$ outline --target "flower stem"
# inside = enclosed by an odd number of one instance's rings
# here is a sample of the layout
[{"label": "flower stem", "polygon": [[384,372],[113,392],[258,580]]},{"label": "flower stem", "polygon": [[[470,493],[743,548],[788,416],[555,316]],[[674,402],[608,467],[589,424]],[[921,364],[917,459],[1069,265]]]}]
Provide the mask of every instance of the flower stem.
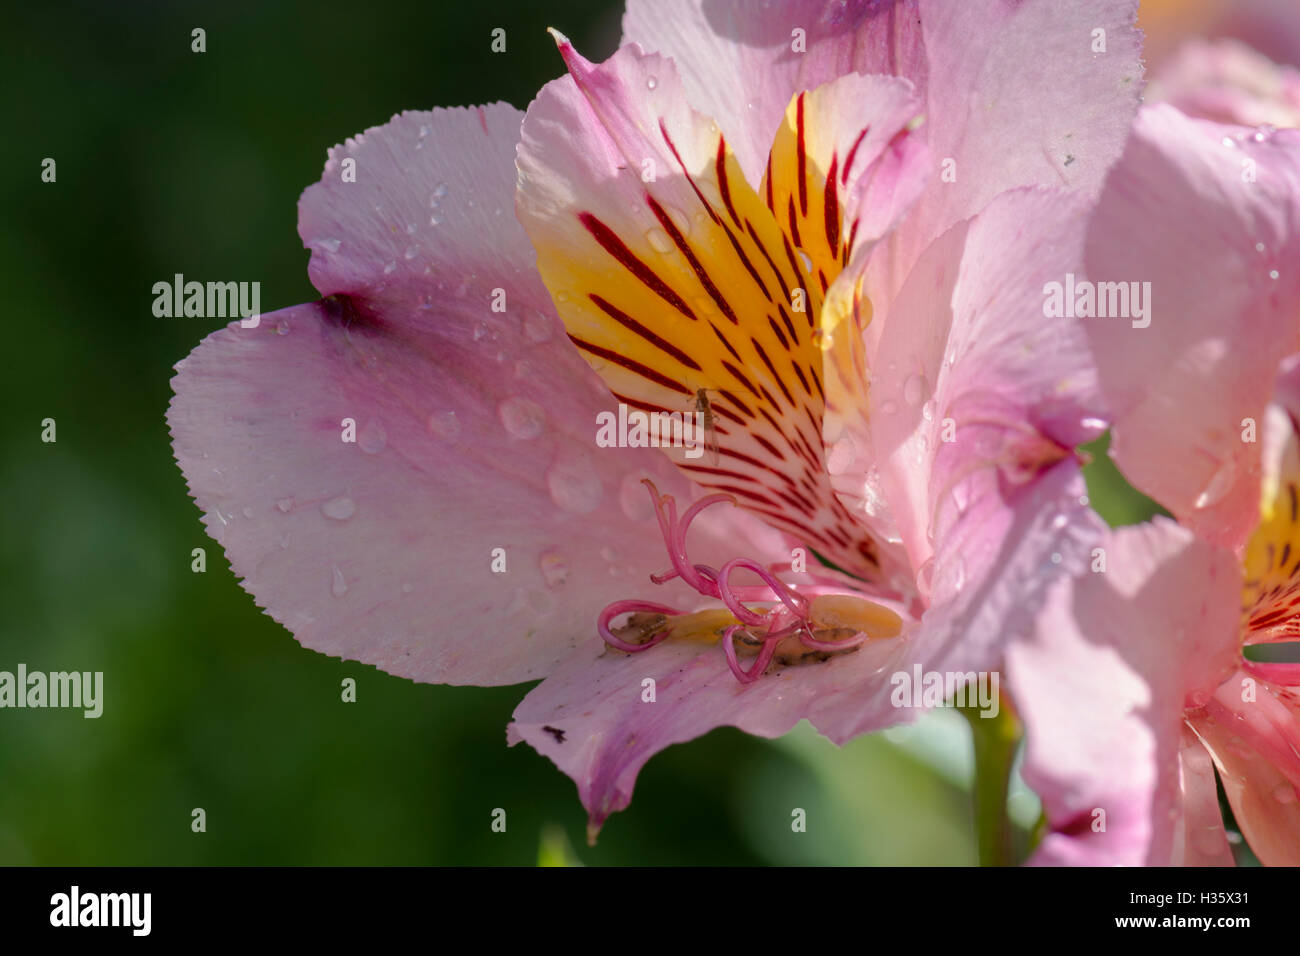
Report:
[{"label": "flower stem", "polygon": [[1008,866],[1016,864],[1012,824],[1007,813],[1007,800],[1010,782],[1010,774],[1021,736],[1021,728],[1007,701],[1003,699],[996,716],[982,717],[979,708],[965,707],[961,709],[971,726],[975,763],[975,776],[972,793],[979,862],[985,866]]}]

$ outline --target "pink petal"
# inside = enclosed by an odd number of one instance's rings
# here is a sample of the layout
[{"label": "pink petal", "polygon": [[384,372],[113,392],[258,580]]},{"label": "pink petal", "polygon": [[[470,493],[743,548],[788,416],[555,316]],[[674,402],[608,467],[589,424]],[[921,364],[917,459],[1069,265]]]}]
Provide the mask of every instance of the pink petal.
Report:
[{"label": "pink petal", "polygon": [[1225,791],[1237,821],[1254,854],[1266,865],[1300,866],[1300,755],[1296,748],[1300,735],[1300,700],[1294,691],[1258,684],[1252,701],[1243,701],[1243,674],[1224,682],[1211,707],[1193,716],[1192,725],[1211,751],[1219,768]]},{"label": "pink petal", "polygon": [[[571,75],[550,83],[530,107],[521,135],[517,212],[538,252],[538,269],[558,302],[567,332],[602,376],[617,401],[649,409],[687,409],[701,390],[713,393],[724,413],[721,463],[690,462],[678,448],[668,452],[701,485],[738,496],[741,505],[800,538],[829,560],[863,578],[886,579],[897,560],[892,551],[833,496],[821,443],[823,353],[811,332],[820,295],[769,205],[739,174],[716,125],[690,108],[671,60],[625,46],[603,64],[591,64],[558,38]],[[851,174],[835,179],[850,215],[873,190],[873,174],[883,166],[888,183],[907,180],[892,149],[916,107],[909,84],[890,78],[847,77],[808,96],[808,123],[827,121],[826,128],[807,127],[810,155],[841,156]],[[850,99],[872,122],[862,140],[864,118],[835,108]],[[801,316],[788,295],[814,287]],[[874,208],[866,227],[873,232],[889,225]],[[813,168],[804,181],[825,182],[827,171]],[[841,265],[839,236],[831,263]],[[924,162],[909,151],[910,169]]]},{"label": "pink petal", "polygon": [[1090,419],[1095,384],[1078,322],[1043,316],[1043,282],[1064,274],[1079,259],[1085,220],[1077,202],[1050,192],[1018,191],[1000,197],[972,223],[955,227],[926,251],[894,305],[907,321],[888,324],[880,341],[871,393],[875,448],[883,486],[929,607],[921,623],[984,667],[995,666],[1001,644],[1030,621],[1049,581],[1081,565],[1101,528],[1088,508],[1073,447],[1098,429]]},{"label": "pink petal", "polygon": [[[1295,317],[1300,306],[1300,162],[1300,133],[1283,131],[1257,141],[1239,129],[1190,120],[1168,106],[1143,109],[1124,157],[1109,179],[1089,234],[1087,272],[1093,281],[1150,282],[1150,327],[1137,327],[1123,318],[1084,320],[1107,401],[1115,421],[1112,455],[1130,481],[1199,533],[1232,547],[1241,544],[1258,517],[1259,443],[1242,441],[1247,418],[1261,426],[1279,360],[1300,345]],[[1255,183],[1242,182],[1246,167],[1257,173]]]},{"label": "pink petal", "polygon": [[[593,645],[589,653],[578,653],[527,695],[516,710],[507,735],[511,745],[523,741],[545,755],[574,780],[589,815],[589,832],[593,837],[609,816],[629,804],[638,772],[653,755],[668,746],[698,737],[719,726],[734,726],[747,733],[770,738],[784,734],[805,717],[838,744],[866,730],[909,719],[911,712],[890,707],[888,676],[909,666],[908,643],[899,638],[870,642],[859,651],[816,664],[789,667],[769,673],[749,685],[740,685],[727,667],[720,647],[669,641],[639,654],[622,654]],[[654,681],[654,702],[646,702],[647,678]]]},{"label": "pink petal", "polygon": [[1276,64],[1250,47],[1232,39],[1219,39],[1212,42],[1197,40],[1188,41],[1154,78],[1148,92],[1147,102],[1169,102],[1187,115],[1216,122],[1252,126],[1300,127],[1300,70]]},{"label": "pink petal", "polygon": [[[1033,637],[1013,643],[1006,654],[1014,701],[1026,727],[1025,781],[1041,795],[1050,828],[1033,861],[1050,864],[1137,865],[1177,862],[1180,854],[1223,862],[1222,846],[1202,834],[1214,831],[1206,817],[1207,785],[1212,792],[1212,780],[1194,754],[1184,756],[1183,714],[1189,689],[1215,683],[1232,671],[1237,652],[1239,573],[1234,556],[1202,541],[1165,519],[1112,532],[1103,542],[1106,573],[1088,571],[1054,586]],[[1093,829],[1103,810],[1105,829]]]},{"label": "pink petal", "polygon": [[1184,866],[1229,866],[1236,864],[1227,836],[1218,795],[1218,788],[1213,759],[1203,743],[1186,724],[1181,730],[1180,773],[1180,790],[1182,801],[1181,828],[1176,820],[1169,863]]},{"label": "pink petal", "polygon": [[[1098,189],[1107,168],[1119,154],[1137,103],[1141,74],[1133,0],[1035,0],[1011,5],[1000,0],[873,2],[767,4],[759,7],[741,0],[631,0],[624,22],[624,38],[675,58],[689,99],[727,131],[744,169],[754,181],[790,96],[849,72],[893,74],[911,79],[927,100],[927,134],[933,156],[956,160],[957,179],[933,190],[926,210],[916,221],[908,261],[945,228],[977,212],[996,194],[1016,186],[1064,183],[1090,192]],[[1107,52],[1101,56],[1092,50],[1093,30],[1105,29]],[[807,52],[793,52],[792,30],[805,31]],[[907,270],[898,265],[898,282]]]},{"label": "pink petal", "polygon": [[[210,532],[223,546],[244,587],[306,646],[419,680],[502,685],[540,676],[593,633],[597,611],[664,563],[640,477],[652,475],[663,490],[686,496],[688,487],[657,452],[598,449],[593,438],[604,389],[566,341],[533,265],[532,248],[511,213],[515,181],[513,155],[521,114],[507,105],[407,114],[333,149],[322,180],[302,198],[301,233],[312,251],[311,278],[328,299],[263,316],[259,327],[216,330],[178,367],[169,419],[177,458]],[[729,549],[756,524],[731,513],[699,526],[701,557],[725,537]],[[357,443],[340,441],[345,417],[356,421]],[[506,573],[491,571],[494,548],[505,549]],[[343,159],[356,160],[356,182],[343,181]],[[492,312],[493,289],[504,290],[506,311]]]},{"label": "pink petal", "polygon": [[[792,97],[850,73],[900,75],[916,80],[924,76],[923,52],[915,2],[884,4],[855,1],[837,5],[808,0],[758,6],[746,0],[629,0],[623,24],[625,41],[674,58],[687,99],[701,112],[714,118],[727,136],[750,183],[759,183],[774,135]],[[797,53],[792,49],[794,29],[803,29],[807,52]]]}]

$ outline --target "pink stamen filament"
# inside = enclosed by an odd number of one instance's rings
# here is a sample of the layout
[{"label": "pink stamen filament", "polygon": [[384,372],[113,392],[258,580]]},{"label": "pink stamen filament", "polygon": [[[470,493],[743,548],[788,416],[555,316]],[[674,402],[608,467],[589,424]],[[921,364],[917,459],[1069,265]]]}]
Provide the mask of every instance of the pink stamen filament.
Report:
[{"label": "pink stamen filament", "polygon": [[624,641],[617,637],[610,631],[609,624],[615,618],[624,614],[637,613],[653,613],[673,616],[682,613],[675,609],[658,603],[635,600],[623,600],[611,604],[604,608],[598,618],[597,627],[602,638],[611,646],[628,653],[639,653],[656,645],[668,637],[671,632],[671,627],[665,627],[664,631],[644,643],[632,644]]},{"label": "pink stamen filament", "polygon": [[[855,648],[869,637],[863,632],[846,641],[822,641],[815,638],[807,598],[775,576],[776,566],[769,569],[746,557],[731,559],[718,571],[707,565],[690,563],[686,551],[686,536],[692,521],[708,506],[725,502],[736,504],[734,496],[718,493],[699,498],[678,520],[674,498],[661,494],[650,480],[644,478],[673,568],[650,576],[655,585],[679,578],[705,597],[721,600],[739,623],[726,627],[721,640],[728,665],[736,679],[745,685],[758,679],[770,664],[781,641],[795,635],[804,646],[817,651],[837,651]],[[671,623],[645,643],[632,644],[614,635],[609,624],[623,614],[650,613],[671,617],[684,613],[665,605],[639,600],[622,600],[606,606],[598,617],[597,630],[608,645],[626,653],[640,653],[662,642],[672,634]],[[741,629],[761,629],[761,648],[748,670],[740,667],[733,636]],[[731,576],[740,568],[755,574],[762,583],[757,585],[732,585]],[[759,612],[745,603],[773,603],[767,610]]]}]

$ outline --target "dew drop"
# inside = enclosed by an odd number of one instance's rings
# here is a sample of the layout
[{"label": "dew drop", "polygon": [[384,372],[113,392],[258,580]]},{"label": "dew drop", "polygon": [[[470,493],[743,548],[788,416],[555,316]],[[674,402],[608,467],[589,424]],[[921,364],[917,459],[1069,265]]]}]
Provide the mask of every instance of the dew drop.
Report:
[{"label": "dew drop", "polygon": [[435,188],[432,194],[434,202],[440,202],[448,193],[448,186],[444,183],[440,183]]},{"label": "dew drop", "polygon": [[246,507],[242,509],[242,513],[244,517],[250,519],[254,517],[254,510],[250,507]]},{"label": "dew drop", "polygon": [[397,265],[395,261],[390,261],[385,265],[383,270],[384,274],[389,275],[396,271]]},{"label": "dew drop", "polygon": [[414,589],[414,585],[409,582],[404,582],[401,586],[402,593],[408,594],[412,593]]},{"label": "dew drop", "polygon": [[488,326],[482,323],[477,323],[472,331],[472,337],[475,342],[480,341],[489,334]]},{"label": "dew drop", "polygon": [[290,324],[285,320],[280,320],[276,326],[276,334],[283,336],[289,334],[290,330]]},{"label": "dew drop", "polygon": [[892,400],[887,400],[882,403],[881,408],[882,412],[888,415],[894,415],[897,411],[897,404]]},{"label": "dew drop", "polygon": [[338,566],[334,566],[332,570],[330,590],[332,595],[336,598],[342,597],[346,592],[348,588],[347,582],[341,570]]},{"label": "dew drop", "polygon": [[1279,271],[1275,269],[1276,270],[1270,270],[1269,275],[1270,279],[1274,280],[1278,279],[1280,275]]},{"label": "dew drop", "polygon": [[1194,508],[1201,509],[1211,507],[1223,499],[1231,490],[1236,480],[1237,474],[1237,463],[1235,458],[1230,458],[1223,462],[1203,491],[1195,501]]},{"label": "dew drop", "polygon": [[289,513],[293,506],[295,500],[291,497],[285,497],[277,500],[275,504],[277,509],[283,513]]},{"label": "dew drop", "polygon": [[455,411],[442,411],[430,414],[427,424],[429,430],[435,437],[446,440],[454,438],[461,432],[461,426]]},{"label": "dew drop", "polygon": [[340,496],[329,500],[321,506],[321,511],[325,516],[334,520],[343,521],[350,519],[355,512],[356,508],[354,501],[348,496]]},{"label": "dew drop", "polygon": [[443,216],[436,212],[430,216],[429,223],[430,225],[435,226],[441,225],[444,220]]},{"label": "dew drop", "polygon": [[515,397],[503,401],[498,408],[499,417],[507,431],[514,437],[527,440],[535,438],[541,434],[545,420],[545,411],[541,406],[531,400]]},{"label": "dew drop", "polygon": [[908,404],[914,406],[920,404],[925,394],[926,383],[924,377],[919,374],[913,374],[905,381],[903,389],[903,397]]},{"label": "dew drop", "polygon": [[1257,242],[1255,245],[1255,250],[1260,253],[1264,253],[1266,250],[1266,245],[1262,242]]},{"label": "dew drop", "polygon": [[1274,799],[1280,804],[1288,804],[1296,801],[1297,796],[1295,787],[1290,782],[1282,782],[1274,789],[1273,794]]},{"label": "dew drop", "polygon": [[381,422],[371,421],[363,425],[358,434],[358,444],[362,451],[368,454],[376,454],[383,450],[386,445],[386,431]]},{"label": "dew drop", "polygon": [[929,400],[923,405],[922,412],[923,417],[926,422],[933,422],[938,404],[933,400]]},{"label": "dew drop", "polygon": [[569,568],[566,560],[557,551],[547,551],[539,557],[539,566],[544,579],[548,587],[555,588],[564,584],[569,574]]},{"label": "dew drop", "polygon": [[796,251],[805,271],[811,275],[813,264],[811,257],[801,249]]},{"label": "dew drop", "polygon": [[337,252],[341,245],[341,240],[336,238],[319,239],[317,245],[331,253]]},{"label": "dew drop", "polygon": [[563,510],[578,514],[588,514],[599,506],[603,493],[601,481],[593,466],[590,456],[578,454],[561,458],[551,465],[546,474],[547,487],[553,502]]},{"label": "dew drop", "polygon": [[553,332],[553,324],[549,316],[538,310],[527,310],[523,322],[523,329],[526,337],[533,342],[542,343],[551,339]]},{"label": "dew drop", "polygon": [[646,83],[647,89],[652,90],[656,89],[658,82],[656,77],[651,76],[647,78]]},{"label": "dew drop", "polygon": [[650,245],[659,253],[664,254],[671,252],[673,248],[673,244],[666,232],[659,228],[655,227],[647,231],[646,238]]},{"label": "dew drop", "polygon": [[932,601],[936,603],[944,601],[959,592],[965,583],[965,567],[961,556],[955,556],[944,564],[935,574],[932,589]]}]

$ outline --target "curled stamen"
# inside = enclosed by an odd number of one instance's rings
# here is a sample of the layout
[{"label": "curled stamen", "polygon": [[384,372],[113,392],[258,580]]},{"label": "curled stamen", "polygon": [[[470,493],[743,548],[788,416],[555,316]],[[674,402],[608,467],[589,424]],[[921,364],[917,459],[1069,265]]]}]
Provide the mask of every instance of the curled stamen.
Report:
[{"label": "curled stamen", "polygon": [[749,558],[734,558],[723,565],[718,575],[719,596],[736,617],[744,623],[753,626],[759,626],[771,621],[771,612],[760,614],[752,611],[743,604],[729,581],[731,573],[738,568],[744,568],[756,574],[779,600],[798,618],[807,619],[807,601],[792,590],[761,565]]},{"label": "curled stamen", "polygon": [[748,671],[742,668],[738,660],[733,641],[733,636],[737,630],[741,630],[741,625],[732,625],[725,630],[722,639],[723,648],[729,668],[738,681],[744,684],[751,683],[759,678],[770,663],[780,638],[764,639],[762,648]]},{"label": "curled stamen", "polygon": [[604,608],[598,617],[597,628],[602,638],[611,646],[628,653],[636,653],[644,651],[658,644],[668,637],[671,632],[671,626],[665,626],[662,631],[643,643],[635,644],[629,643],[617,637],[610,631],[609,624],[614,618],[626,613],[652,613],[672,616],[680,613],[676,609],[652,602],[633,600],[623,600],[611,604]]},{"label": "curled stamen", "polygon": [[[626,653],[640,653],[673,636],[683,640],[721,641],[728,666],[738,681],[746,685],[758,679],[778,655],[778,648],[793,638],[809,650],[823,655],[852,651],[874,636],[893,636],[902,622],[889,610],[853,595],[836,593],[842,584],[834,579],[805,576],[798,585],[787,583],[777,576],[780,570],[794,571],[787,565],[765,566],[747,557],[732,558],[719,569],[689,562],[685,540],[691,524],[706,507],[725,502],[736,505],[735,497],[725,494],[706,495],[695,502],[678,518],[674,497],[660,494],[652,481],[645,479],[672,568],[649,576],[658,585],[678,577],[704,597],[720,600],[724,606],[685,614],[665,605],[639,600],[621,600],[606,607],[598,617],[598,631],[608,645]],[[660,616],[624,629],[625,634],[639,626],[641,642],[633,643],[615,635],[609,624],[622,614],[643,614]],[[757,649],[755,660],[747,670],[740,665],[736,648],[737,637],[752,650]],[[731,578],[741,568],[757,576],[759,584],[733,584]],[[801,655],[783,653],[779,659],[784,665],[787,656],[797,663]],[[846,633],[851,636],[843,640],[826,640],[819,638]]]}]

